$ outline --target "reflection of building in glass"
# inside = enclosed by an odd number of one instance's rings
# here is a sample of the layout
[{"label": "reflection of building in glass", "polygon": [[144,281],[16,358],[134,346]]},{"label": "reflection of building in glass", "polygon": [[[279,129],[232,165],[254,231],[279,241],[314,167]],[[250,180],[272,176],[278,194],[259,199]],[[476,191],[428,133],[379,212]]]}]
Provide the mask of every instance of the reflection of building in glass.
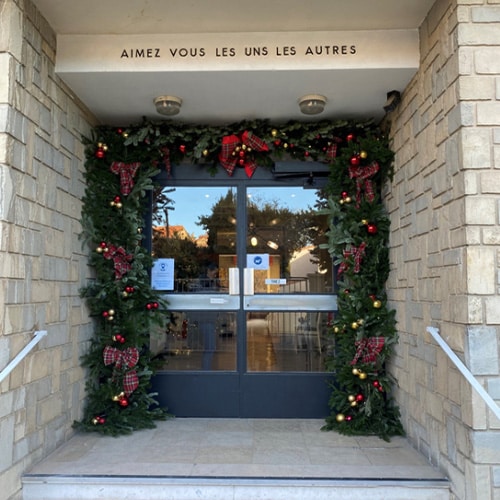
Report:
[{"label": "reflection of building in glass", "polygon": [[183,240],[187,240],[194,241],[197,247],[207,247],[208,243],[208,234],[203,234],[197,237],[196,238],[193,234],[189,234],[183,225],[174,225],[168,227],[168,237],[167,234],[167,226],[153,226],[153,238],[177,238]]}]

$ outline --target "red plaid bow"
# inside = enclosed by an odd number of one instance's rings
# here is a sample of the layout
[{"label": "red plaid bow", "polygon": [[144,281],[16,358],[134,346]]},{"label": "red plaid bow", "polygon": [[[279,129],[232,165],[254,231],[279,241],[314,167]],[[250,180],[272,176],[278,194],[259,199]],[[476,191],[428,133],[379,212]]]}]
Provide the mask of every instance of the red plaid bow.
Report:
[{"label": "red plaid bow", "polygon": [[[238,146],[242,144],[256,151],[260,152],[269,150],[267,144],[261,139],[256,136],[251,132],[245,131],[240,137],[233,135],[223,137],[222,142],[221,150],[219,154],[219,161],[230,176],[232,175],[239,159],[237,155],[233,154]],[[245,157],[244,166],[247,177],[251,178],[257,166],[257,164],[253,158]]]},{"label": "red plaid bow", "polygon": [[368,166],[349,166],[349,176],[351,179],[355,178],[357,191],[356,198],[358,205],[361,199],[361,191],[364,185],[365,199],[369,202],[373,201],[375,196],[374,194],[372,182],[371,182],[370,178],[378,172],[379,168],[378,163],[374,161]]},{"label": "red plaid bow", "polygon": [[357,348],[355,356],[353,360],[351,361],[351,365],[356,364],[361,357],[361,362],[366,364],[371,363],[375,363],[378,355],[382,350],[384,346],[385,341],[385,337],[372,337],[368,338],[365,338],[355,342]]},{"label": "red plaid bow", "polygon": [[114,264],[115,275],[115,279],[121,279],[131,268],[130,262],[133,258],[132,254],[127,254],[123,247],[117,247],[113,245],[108,245],[108,251],[104,252],[103,256],[107,259],[112,259]]},{"label": "red plaid bow", "polygon": [[341,138],[335,137],[329,143],[329,144],[326,150],[326,159],[330,161],[330,162],[334,160],[336,158],[338,146],[338,143],[341,142]]},{"label": "red plaid bow", "polygon": [[353,256],[354,262],[354,273],[359,273],[362,260],[365,253],[366,243],[363,241],[359,247],[352,246],[348,249],[344,249],[343,254],[344,260],[339,267],[337,274],[339,276],[345,271],[349,269],[349,263],[348,259]]},{"label": "red plaid bow", "polygon": [[126,164],[122,162],[112,162],[110,169],[112,173],[120,175],[120,186],[121,194],[125,196],[129,195],[134,185],[133,178],[136,172],[140,165],[140,162],[135,162],[130,164]]},{"label": "red plaid bow", "polygon": [[[110,346],[105,346],[103,353],[104,363],[106,366],[115,362],[115,368],[119,369],[123,367],[133,368],[137,363],[139,359],[139,352],[137,348],[133,347],[126,348],[124,351]],[[135,370],[130,370],[123,376],[123,385],[125,394],[128,396],[138,387],[139,383],[138,376]]]}]

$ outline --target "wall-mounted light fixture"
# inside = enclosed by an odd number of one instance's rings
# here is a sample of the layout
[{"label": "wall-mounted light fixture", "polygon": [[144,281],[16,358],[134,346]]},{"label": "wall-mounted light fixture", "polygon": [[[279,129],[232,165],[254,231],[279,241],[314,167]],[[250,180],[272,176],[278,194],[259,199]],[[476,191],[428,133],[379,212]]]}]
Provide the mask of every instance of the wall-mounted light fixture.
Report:
[{"label": "wall-mounted light fixture", "polygon": [[298,102],[300,110],[303,114],[310,115],[314,115],[319,114],[323,112],[327,101],[327,98],[321,95],[315,94],[309,94],[311,95],[306,95],[300,98]]},{"label": "wall-mounted light fixture", "polygon": [[182,103],[182,99],[174,96],[165,95],[167,96],[160,96],[155,98],[154,101],[155,106],[158,113],[165,116],[172,116],[177,115],[180,111]]}]

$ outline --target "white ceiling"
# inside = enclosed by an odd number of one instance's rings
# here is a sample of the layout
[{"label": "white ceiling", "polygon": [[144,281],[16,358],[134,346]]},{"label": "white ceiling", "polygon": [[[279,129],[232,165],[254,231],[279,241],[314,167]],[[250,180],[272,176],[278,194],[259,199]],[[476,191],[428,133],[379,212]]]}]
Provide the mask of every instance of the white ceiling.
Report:
[{"label": "white ceiling", "polygon": [[[220,71],[192,68],[188,71],[134,71],[133,64],[127,72],[108,71],[104,66],[99,72],[83,68],[60,75],[103,124],[124,125],[140,121],[143,116],[154,120],[161,117],[156,114],[152,101],[157,95],[170,94],[183,98],[183,107],[176,121],[212,123],[227,123],[246,119],[267,118],[276,121],[311,119],[299,113],[297,99],[304,94],[317,93],[327,96],[327,106],[320,119],[383,117],[386,93],[394,89],[402,91],[416,69],[404,65],[389,64],[377,67],[341,68],[259,68],[231,69]],[[179,35],[184,38],[187,34],[268,33],[271,38],[277,33],[382,30],[414,30],[418,29],[435,0],[182,0],[32,0],[58,35],[126,35],[131,35]],[[103,46],[96,46],[95,51],[103,51]]]}]

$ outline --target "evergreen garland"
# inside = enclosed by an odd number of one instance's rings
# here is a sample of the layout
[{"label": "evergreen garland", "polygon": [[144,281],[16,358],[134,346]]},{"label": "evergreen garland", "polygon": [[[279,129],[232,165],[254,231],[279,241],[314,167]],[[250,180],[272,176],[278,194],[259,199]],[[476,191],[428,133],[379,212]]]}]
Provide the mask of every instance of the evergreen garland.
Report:
[{"label": "evergreen garland", "polygon": [[399,410],[390,396],[390,390],[393,382],[386,370],[386,365],[397,337],[395,311],[388,309],[385,287],[389,272],[388,240],[390,229],[389,219],[380,198],[381,187],[392,177],[393,155],[385,139],[375,132],[360,136],[349,134],[346,142],[333,162],[328,187],[328,208],[324,211],[329,215],[328,248],[338,267],[338,312],[332,326],[336,349],[335,354],[329,361],[328,369],[336,373],[330,401],[331,414],[324,429],[334,429],[342,433],[353,435],[375,434],[386,440],[391,436],[403,434]]},{"label": "evergreen garland", "polygon": [[[324,428],[351,434],[376,434],[383,438],[402,433],[398,410],[389,396],[391,381],[385,370],[385,365],[397,336],[393,311],[387,310],[384,287],[389,271],[387,241],[389,233],[389,222],[380,200],[380,188],[391,177],[392,153],[372,122],[323,121],[311,123],[293,122],[277,125],[261,120],[216,127],[165,122],[157,123],[145,122],[128,128],[96,127],[92,139],[86,139],[86,188],[82,212],[82,237],[90,249],[90,265],[95,269],[95,279],[81,291],[95,320],[95,333],[88,352],[83,358],[83,365],[88,368],[87,403],[83,419],[74,425],[80,429],[114,435],[154,426],[154,420],[166,418],[165,412],[156,407],[155,395],[148,392],[154,368],[149,351],[149,335],[155,324],[164,325],[167,305],[151,287],[149,273],[153,261],[142,243],[142,229],[148,191],[153,190],[153,180],[160,167],[170,171],[171,165],[186,162],[205,165],[212,170],[220,168],[222,140],[228,136],[240,140],[247,131],[264,147],[241,148],[239,143],[232,153],[237,155],[235,168],[246,167],[248,162],[270,168],[277,159],[285,158],[329,163],[332,167],[329,183],[324,193],[324,212],[329,218],[328,248],[341,272],[338,293],[339,310],[331,327],[336,349],[326,368],[337,373],[330,402],[332,413]],[[376,355],[368,358],[361,342],[384,338],[383,345]],[[358,175],[352,176],[356,166]]]}]

